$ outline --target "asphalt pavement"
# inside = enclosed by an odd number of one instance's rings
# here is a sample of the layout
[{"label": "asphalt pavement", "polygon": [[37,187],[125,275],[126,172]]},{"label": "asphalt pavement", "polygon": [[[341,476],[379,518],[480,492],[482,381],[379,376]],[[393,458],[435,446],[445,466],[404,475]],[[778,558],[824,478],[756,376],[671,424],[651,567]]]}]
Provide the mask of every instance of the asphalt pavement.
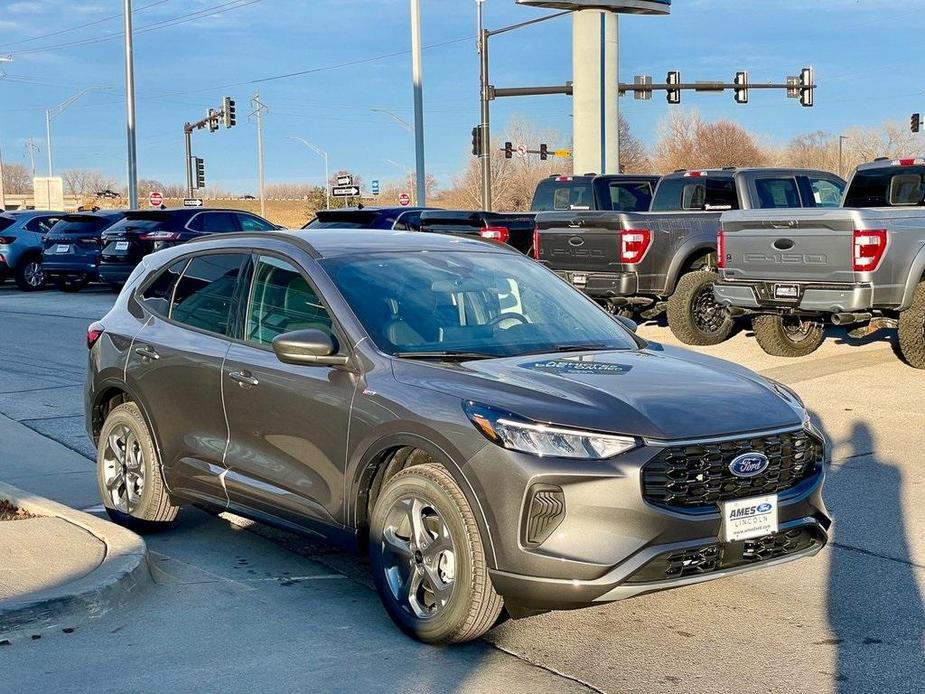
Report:
[{"label": "asphalt pavement", "polygon": [[[554,613],[500,625],[481,642],[462,647],[437,649],[417,645],[394,629],[371,590],[364,562],[327,547],[235,519],[186,510],[173,530],[145,537],[154,560],[154,586],[132,607],[90,621],[15,637],[0,649],[0,691],[14,682],[39,691],[159,691],[182,688],[204,691],[249,691],[262,687],[323,691],[445,691],[772,692],[925,692],[925,515],[921,502],[925,488],[925,375],[900,363],[887,334],[855,341],[836,331],[817,353],[799,361],[769,357],[745,330],[727,343],[702,351],[739,362],[796,388],[835,445],[825,499],[836,518],[833,542],[815,558],[740,576],[576,612]],[[24,294],[6,284],[0,292],[0,479],[75,507],[99,511],[89,443],[83,430],[81,393],[86,355],[84,329],[107,310],[115,295],[96,288],[72,296],[55,292]],[[652,324],[639,329],[646,339],[675,343],[666,327]]]}]

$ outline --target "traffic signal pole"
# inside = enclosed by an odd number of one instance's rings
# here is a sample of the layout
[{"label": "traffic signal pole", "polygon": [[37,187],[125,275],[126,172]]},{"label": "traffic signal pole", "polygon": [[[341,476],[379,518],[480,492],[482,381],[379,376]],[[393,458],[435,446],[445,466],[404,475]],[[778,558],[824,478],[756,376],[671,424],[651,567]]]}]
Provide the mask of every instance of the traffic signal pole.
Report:
[{"label": "traffic signal pole", "polygon": [[490,149],[490,106],[489,83],[489,65],[488,44],[489,32],[484,29],[483,8],[484,0],[477,0],[478,20],[478,49],[480,61],[480,122],[478,135],[481,182],[482,208],[487,211],[491,211],[492,204],[491,158]]},{"label": "traffic signal pole", "polygon": [[189,123],[184,124],[185,152],[185,163],[187,186],[187,197],[193,198],[193,172],[191,140],[193,126]]},{"label": "traffic signal pole", "polygon": [[224,97],[221,110],[210,108],[206,117],[197,121],[185,123],[183,127],[185,147],[185,164],[187,187],[187,197],[192,198],[195,189],[203,187],[205,178],[204,167],[197,166],[203,160],[194,158],[192,154],[192,142],[191,137],[194,130],[208,128],[210,133],[219,129],[219,121],[223,122],[226,128],[230,128],[236,126],[236,103],[231,97]]}]

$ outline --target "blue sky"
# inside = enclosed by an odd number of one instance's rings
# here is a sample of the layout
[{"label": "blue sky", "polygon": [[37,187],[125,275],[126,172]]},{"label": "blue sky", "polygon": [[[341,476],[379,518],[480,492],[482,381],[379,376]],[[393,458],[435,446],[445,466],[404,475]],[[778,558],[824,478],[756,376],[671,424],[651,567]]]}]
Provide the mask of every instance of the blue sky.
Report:
[{"label": "blue sky", "polygon": [[[267,180],[322,182],[323,161],[289,136],[304,137],[330,152],[331,167],[386,180],[402,175],[387,159],[411,166],[414,160],[412,136],[375,108],[389,109],[408,120],[412,118],[408,0],[135,0],[139,176],[177,183],[183,180],[183,122],[200,118],[227,93],[238,101],[238,127],[209,135],[202,130],[194,136],[194,152],[206,159],[209,182],[243,194],[256,188],[255,127],[247,118],[249,98],[258,90],[271,111],[265,120]],[[634,74],[650,74],[659,82],[669,69],[680,69],[685,80],[730,79],[737,69],[748,69],[752,81],[777,81],[809,64],[817,70],[816,108],[807,109],[777,92],[752,93],[748,106],[735,105],[731,94],[684,94],[684,107],[696,107],[705,118],[731,117],[768,138],[783,140],[803,132],[907,120],[912,110],[925,111],[925,85],[915,83],[925,61],[917,51],[925,24],[922,4],[876,0],[676,0],[671,17],[622,17],[621,22],[621,78],[631,82]],[[89,85],[110,85],[110,90],[87,95],[54,122],[55,168],[97,168],[124,180],[125,154],[121,19],[104,19],[121,11],[121,0],[0,0],[0,55],[13,53],[14,63],[2,66],[10,78],[0,81],[0,135],[5,161],[27,163],[24,142],[30,135],[39,143],[38,174],[45,173],[44,110]],[[470,129],[478,120],[478,70],[475,48],[475,0],[423,0],[425,107],[428,170],[444,182],[463,167],[469,154]],[[492,82],[498,86],[561,84],[571,78],[570,20],[561,19],[492,39]],[[563,96],[496,100],[492,113],[497,129],[515,114],[570,135],[570,100]],[[649,142],[669,107],[660,93],[647,102],[624,97],[620,104],[635,133]],[[544,11],[516,6],[513,0],[486,0],[487,26],[496,27],[538,16]],[[301,76],[248,84],[252,80],[309,70]],[[168,23],[198,10],[209,15],[182,23]],[[62,30],[94,22],[76,32]]]}]

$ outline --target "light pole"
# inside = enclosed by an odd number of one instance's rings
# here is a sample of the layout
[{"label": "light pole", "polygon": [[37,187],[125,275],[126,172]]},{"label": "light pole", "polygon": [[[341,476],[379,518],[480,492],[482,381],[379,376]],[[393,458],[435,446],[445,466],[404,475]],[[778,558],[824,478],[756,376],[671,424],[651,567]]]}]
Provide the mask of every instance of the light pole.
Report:
[{"label": "light pole", "polygon": [[413,135],[416,131],[415,126],[402,118],[392,111],[387,109],[377,108],[372,108],[370,112],[383,113],[389,116],[401,127]]},{"label": "light pole", "polygon": [[137,169],[136,130],[134,72],[132,11],[132,5],[131,0],[124,0],[125,81],[126,87],[126,112],[128,199],[129,210],[138,208]]},{"label": "light pole", "polygon": [[[2,147],[0,147],[0,212],[4,212],[6,210],[5,189],[3,179],[3,170]],[[13,61],[12,56],[0,56],[0,63],[9,63]],[[5,73],[0,68],[0,78],[4,77]]]},{"label": "light pole", "polygon": [[59,104],[46,110],[46,130],[47,146],[48,168],[48,178],[53,177],[53,149],[51,137],[51,121],[88,92],[107,90],[111,87],[105,86],[94,86],[85,88]]},{"label": "light pole", "polygon": [[324,163],[325,177],[324,181],[325,201],[325,205],[326,209],[330,209],[330,190],[329,167],[329,162],[328,153],[305,139],[297,136],[290,136],[289,139],[295,140],[300,142],[320,156],[324,159]]},{"label": "light pole", "polygon": [[412,72],[414,95],[414,126],[417,186],[416,195],[418,206],[424,206],[426,198],[425,191],[425,176],[423,101],[422,52],[420,0],[410,0],[411,7]]}]

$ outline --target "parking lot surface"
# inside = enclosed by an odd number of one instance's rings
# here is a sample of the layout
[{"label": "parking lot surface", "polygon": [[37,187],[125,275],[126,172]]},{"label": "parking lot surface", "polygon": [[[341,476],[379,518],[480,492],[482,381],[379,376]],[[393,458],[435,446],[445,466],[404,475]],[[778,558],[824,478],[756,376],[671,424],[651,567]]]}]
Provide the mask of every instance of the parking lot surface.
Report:
[{"label": "parking lot surface", "polygon": [[[598,691],[925,692],[925,514],[921,502],[925,486],[925,376],[898,361],[888,334],[855,341],[833,331],[823,348],[803,360],[788,360],[765,355],[745,330],[726,343],[702,351],[741,363],[796,388],[834,445],[825,498],[835,518],[832,543],[814,558],[732,578],[581,611],[552,613],[499,626],[482,643],[438,650],[409,641],[392,626],[370,586],[364,563],[330,548],[242,522],[190,510],[173,530],[146,538],[154,558],[155,586],[130,609],[83,624],[73,634],[47,633],[38,641],[24,633],[0,650],[0,668],[7,682],[29,682],[34,689],[144,691],[194,687],[202,691],[252,691],[256,686],[379,691]],[[0,287],[0,433],[4,441],[0,480],[83,509],[99,505],[92,461],[94,451],[83,430],[82,397],[86,325],[106,312],[115,296],[96,287],[75,295],[47,292],[26,295],[7,285]],[[666,326],[642,325],[639,334],[654,341],[675,342]]]}]

